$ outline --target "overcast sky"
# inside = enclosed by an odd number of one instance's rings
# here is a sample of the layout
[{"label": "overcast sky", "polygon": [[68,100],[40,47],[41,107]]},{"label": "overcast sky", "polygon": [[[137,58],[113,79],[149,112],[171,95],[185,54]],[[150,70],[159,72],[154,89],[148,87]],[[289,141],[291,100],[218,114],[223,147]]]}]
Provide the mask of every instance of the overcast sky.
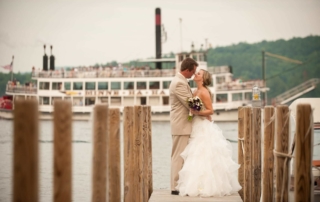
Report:
[{"label": "overcast sky", "polygon": [[[14,0],[0,0],[0,66],[9,64],[13,55],[15,56],[14,63],[14,72],[31,71],[32,66],[42,68],[43,44],[47,45],[47,55],[51,55],[48,46],[53,45],[53,53],[56,59],[56,66],[66,66],[93,65],[97,63],[104,63],[114,60],[125,62],[135,59],[145,59],[149,57],[155,57],[155,11],[157,7],[161,8],[162,23],[167,34],[167,40],[162,46],[162,53],[189,51],[193,41],[196,48],[200,48],[201,44],[205,44],[205,40],[214,47],[236,44],[240,42],[254,43],[264,40],[290,39],[294,37],[305,37],[311,35],[320,35],[320,0],[192,0],[107,0],[103,1],[65,0],[20,1]],[[179,18],[183,19],[180,25]]]}]

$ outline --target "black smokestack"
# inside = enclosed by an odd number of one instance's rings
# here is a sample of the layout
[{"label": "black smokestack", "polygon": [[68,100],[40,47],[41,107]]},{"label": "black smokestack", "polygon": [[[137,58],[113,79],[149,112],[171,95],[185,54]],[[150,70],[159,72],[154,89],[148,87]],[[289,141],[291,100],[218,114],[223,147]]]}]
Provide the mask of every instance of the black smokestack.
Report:
[{"label": "black smokestack", "polygon": [[46,47],[46,45],[44,45],[44,49],[43,64],[43,71],[47,71],[48,69],[48,56],[47,56],[45,51]]},{"label": "black smokestack", "polygon": [[52,54],[52,47],[53,49],[52,45],[50,48],[51,48],[50,64],[50,70],[55,70],[55,58]]},{"label": "black smokestack", "polygon": [[[156,16],[155,15],[156,29],[156,59],[161,59],[161,12],[160,8],[156,8],[155,12]],[[160,62],[156,62],[156,68],[158,69],[162,69],[162,63]]]}]

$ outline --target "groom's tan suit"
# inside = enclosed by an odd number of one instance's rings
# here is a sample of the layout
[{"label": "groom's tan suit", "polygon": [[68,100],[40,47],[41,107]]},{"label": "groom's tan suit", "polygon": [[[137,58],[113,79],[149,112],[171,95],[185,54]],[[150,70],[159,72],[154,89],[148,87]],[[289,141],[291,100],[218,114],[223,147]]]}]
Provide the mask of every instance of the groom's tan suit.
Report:
[{"label": "groom's tan suit", "polygon": [[175,190],[179,176],[178,173],[181,169],[183,164],[183,160],[180,155],[187,145],[191,133],[192,125],[190,121],[188,121],[189,108],[187,102],[187,98],[192,97],[192,93],[187,81],[187,80],[181,73],[177,73],[170,85],[169,91],[170,93],[170,102],[171,106],[170,117],[172,140],[173,146],[172,144],[171,165],[171,190]]}]

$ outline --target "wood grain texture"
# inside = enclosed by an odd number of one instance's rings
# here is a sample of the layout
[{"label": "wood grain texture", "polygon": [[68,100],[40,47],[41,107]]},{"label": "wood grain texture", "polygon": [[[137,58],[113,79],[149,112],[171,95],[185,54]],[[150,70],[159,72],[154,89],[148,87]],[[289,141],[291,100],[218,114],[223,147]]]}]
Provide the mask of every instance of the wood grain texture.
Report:
[{"label": "wood grain texture", "polygon": [[266,106],[264,109],[264,141],[263,146],[264,144],[263,171],[263,189],[262,202],[273,202],[273,198],[274,178],[274,156],[273,152],[274,148],[274,139],[275,127],[275,123],[274,118],[272,121],[271,119],[274,115],[274,111],[275,111],[273,106]]},{"label": "wood grain texture", "polygon": [[251,192],[253,202],[260,202],[261,194],[261,108],[255,107],[253,108],[252,121],[253,121],[252,126],[252,177],[252,181],[251,186],[252,194]]},{"label": "wood grain texture", "polygon": [[[283,105],[279,105],[276,109],[276,149],[274,149],[278,152],[288,154],[289,152],[289,110],[288,106]],[[275,162],[276,164],[276,191],[275,200],[276,202],[287,202],[288,200],[288,190],[289,170],[289,161],[287,160],[285,164],[285,159],[284,157],[276,156]],[[281,200],[283,197],[282,201]]]},{"label": "wood grain texture", "polygon": [[313,135],[313,120],[311,116],[312,112],[311,106],[308,104],[297,104],[296,130],[295,143],[296,145],[294,169],[295,174],[294,183],[294,196],[295,202],[310,202],[312,198],[311,195],[313,191],[313,181],[311,178],[312,166],[311,168],[312,158],[312,151],[313,147],[312,143]]},{"label": "wood grain texture", "polygon": [[124,107],[123,115],[123,119],[124,149],[124,202],[131,202],[134,196],[136,188],[134,185],[134,153],[134,147],[135,143],[134,134],[134,107]]},{"label": "wood grain texture", "polygon": [[109,107],[108,114],[108,122],[107,145],[107,163],[108,177],[107,175],[108,183],[107,187],[108,189],[108,201],[113,202],[120,202],[121,200],[121,188],[120,159],[120,112],[119,108],[110,109]]},{"label": "wood grain texture", "polygon": [[108,124],[107,126],[108,120],[108,105],[101,105],[103,104],[94,106],[93,117],[94,117],[93,128],[93,152],[92,187],[92,202],[106,202],[107,199],[106,194],[107,184],[106,180],[107,170],[107,138]]},{"label": "wood grain texture", "polygon": [[54,123],[54,182],[54,192],[53,197],[55,202],[72,202],[72,145],[71,147],[72,139],[72,107],[70,101],[60,100],[56,100],[54,103],[53,121]]},{"label": "wood grain texture", "polygon": [[245,150],[244,161],[244,178],[245,178],[243,190],[244,192],[244,201],[252,201],[252,195],[251,197],[252,189],[251,191],[252,173],[252,131],[251,127],[252,123],[252,111],[251,113],[252,108],[250,107],[245,107],[243,108],[244,112],[244,120],[243,124],[244,130],[244,140],[245,138],[244,145]]},{"label": "wood grain texture", "polygon": [[[244,139],[244,112],[243,107],[239,107],[238,110],[238,149],[238,163],[240,166],[240,168],[238,170],[238,180],[241,186],[244,187],[244,153],[243,155],[244,148],[241,148],[244,146],[244,142],[239,139]],[[238,192],[243,201],[243,198],[244,200],[243,194],[243,188]]]},{"label": "wood grain texture", "polygon": [[142,140],[143,160],[142,181],[143,192],[143,196],[142,201],[148,201],[149,197],[149,192],[148,194],[149,189],[149,185],[148,184],[149,181],[148,176],[149,178],[148,172],[148,168],[149,164],[148,159],[149,161],[148,154],[149,151],[148,146],[148,138],[149,138],[148,134],[149,130],[148,121],[148,106],[143,106],[142,109],[142,121],[143,126],[142,131]]},{"label": "wood grain texture", "polygon": [[150,198],[152,194],[153,190],[153,183],[152,160],[152,130],[151,113],[151,106],[148,106],[147,117],[148,115],[148,198]]},{"label": "wood grain texture", "polygon": [[135,201],[139,202],[142,201],[143,197],[143,146],[142,133],[143,128],[142,111],[142,106],[134,106],[134,136],[135,140],[134,151],[134,186],[136,187],[136,191],[134,194],[133,200],[131,201]]},{"label": "wood grain texture", "polygon": [[38,120],[38,104],[36,100],[16,100],[14,104],[14,108],[13,133],[13,202],[37,202],[39,193],[39,173],[38,175],[39,167],[39,148],[38,141],[39,137]]}]

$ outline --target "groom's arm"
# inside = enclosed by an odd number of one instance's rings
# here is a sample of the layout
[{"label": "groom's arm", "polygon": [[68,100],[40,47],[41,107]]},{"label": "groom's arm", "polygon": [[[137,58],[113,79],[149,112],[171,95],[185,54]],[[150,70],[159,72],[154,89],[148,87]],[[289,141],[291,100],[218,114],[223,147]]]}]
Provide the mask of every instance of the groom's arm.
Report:
[{"label": "groom's arm", "polygon": [[178,82],[175,89],[175,94],[179,101],[189,110],[189,107],[187,101],[188,98],[192,97],[192,95],[190,90],[187,85],[187,84],[180,82]]}]

